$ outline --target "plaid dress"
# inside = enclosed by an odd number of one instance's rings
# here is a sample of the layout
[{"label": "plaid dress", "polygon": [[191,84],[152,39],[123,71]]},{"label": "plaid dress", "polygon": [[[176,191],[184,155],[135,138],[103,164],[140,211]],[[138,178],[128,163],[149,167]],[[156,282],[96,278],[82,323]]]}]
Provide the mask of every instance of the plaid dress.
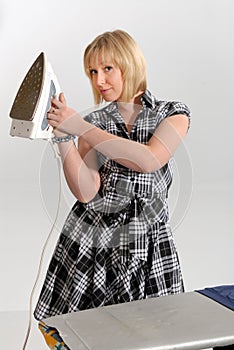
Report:
[{"label": "plaid dress", "polygon": [[[172,167],[171,160],[159,170],[152,173],[141,173],[125,167],[98,152],[99,171],[101,179],[101,186],[97,195],[88,203],[76,202],[66,220],[50,263],[37,305],[34,312],[35,318],[39,320],[60,314],[102,306],[147,298],[183,292],[183,282],[177,253],[170,227],[167,199],[168,191],[172,181]],[[136,119],[132,129],[129,134],[119,112],[117,104],[113,102],[103,108],[88,115],[86,120],[96,126],[112,134],[146,144],[162,120],[169,116],[177,114],[186,114],[190,119],[190,112],[187,106],[180,102],[170,101],[158,101],[147,89],[142,98],[142,108]]]}]

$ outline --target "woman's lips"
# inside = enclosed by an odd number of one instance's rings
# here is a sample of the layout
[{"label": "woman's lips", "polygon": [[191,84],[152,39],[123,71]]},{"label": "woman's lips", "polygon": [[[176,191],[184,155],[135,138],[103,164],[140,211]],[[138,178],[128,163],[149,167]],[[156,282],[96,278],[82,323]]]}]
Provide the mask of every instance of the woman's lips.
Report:
[{"label": "woman's lips", "polygon": [[109,88],[107,89],[103,89],[100,91],[102,95],[103,94],[104,94],[110,91],[112,89]]}]

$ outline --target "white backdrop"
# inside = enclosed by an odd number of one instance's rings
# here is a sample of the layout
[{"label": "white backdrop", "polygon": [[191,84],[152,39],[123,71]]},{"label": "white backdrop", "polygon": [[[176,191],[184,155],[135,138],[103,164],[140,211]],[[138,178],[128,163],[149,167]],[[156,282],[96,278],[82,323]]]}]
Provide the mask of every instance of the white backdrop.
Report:
[{"label": "white backdrop", "polygon": [[[177,154],[177,171],[175,175],[176,184],[172,192],[172,207],[175,212],[172,222],[183,270],[186,289],[192,290],[214,285],[234,284],[233,255],[234,243],[232,221],[234,210],[233,112],[234,74],[234,2],[230,0],[147,0],[89,1],[67,0],[39,0],[0,0],[0,13],[1,129],[1,170],[0,175],[1,207],[1,239],[0,252],[1,286],[0,311],[27,310],[31,290],[35,280],[43,247],[53,222],[57,204],[59,183],[57,166],[51,150],[46,141],[15,138],[9,136],[10,121],[9,112],[20,83],[31,65],[41,51],[46,52],[70,105],[81,112],[93,105],[91,89],[83,70],[82,59],[84,48],[98,33],[119,28],[128,31],[138,42],[146,57],[148,69],[148,86],[158,98],[181,100],[189,106],[192,112],[192,126],[184,144]],[[63,194],[57,229],[53,233],[46,249],[35,298],[40,288],[47,265],[62,224],[74,199],[63,184]],[[177,204],[178,192],[181,203]]]}]

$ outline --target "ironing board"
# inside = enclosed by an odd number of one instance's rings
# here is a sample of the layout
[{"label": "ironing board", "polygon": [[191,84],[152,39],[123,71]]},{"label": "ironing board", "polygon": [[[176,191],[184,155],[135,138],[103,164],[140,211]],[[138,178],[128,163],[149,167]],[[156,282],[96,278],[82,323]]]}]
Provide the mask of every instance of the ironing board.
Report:
[{"label": "ironing board", "polygon": [[71,350],[167,350],[178,349],[176,350],[202,349],[225,345],[234,344],[234,311],[211,299],[206,296],[194,291],[185,293],[157,298],[153,298],[121,304],[108,306],[51,317],[44,320],[47,324],[57,329],[65,342]]}]

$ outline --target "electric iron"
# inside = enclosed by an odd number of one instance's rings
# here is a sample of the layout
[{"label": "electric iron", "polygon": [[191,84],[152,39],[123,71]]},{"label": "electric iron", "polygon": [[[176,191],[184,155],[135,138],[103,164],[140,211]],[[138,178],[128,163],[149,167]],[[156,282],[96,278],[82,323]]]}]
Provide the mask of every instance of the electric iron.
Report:
[{"label": "electric iron", "polygon": [[57,97],[61,91],[59,84],[50,64],[47,59],[45,53],[42,52],[37,58],[27,73],[17,93],[10,112],[10,117],[12,118],[12,122],[10,130],[10,135],[33,139],[51,139],[53,128],[47,123],[47,112],[50,108],[51,97]]}]

